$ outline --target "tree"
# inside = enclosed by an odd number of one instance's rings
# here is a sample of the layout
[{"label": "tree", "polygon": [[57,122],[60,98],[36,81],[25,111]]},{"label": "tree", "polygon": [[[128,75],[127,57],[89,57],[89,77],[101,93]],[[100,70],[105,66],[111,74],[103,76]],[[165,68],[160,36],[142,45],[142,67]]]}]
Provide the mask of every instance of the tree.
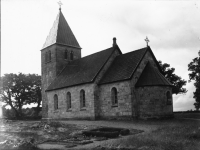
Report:
[{"label": "tree", "polygon": [[163,75],[171,82],[173,86],[172,93],[175,94],[183,94],[187,92],[186,88],[183,88],[184,85],[186,85],[187,81],[186,81],[180,77],[175,74],[174,75],[175,68],[170,68],[170,64],[165,63],[163,64],[162,65],[162,61],[158,61],[159,64],[161,68]]},{"label": "tree", "polygon": [[194,98],[196,102],[194,104],[195,107],[198,112],[200,108],[200,50],[198,53],[199,56],[193,59],[192,62],[191,61],[188,65],[188,71],[191,71],[191,73],[189,73],[189,81],[190,83],[193,79],[195,81],[194,85],[196,89],[196,91],[192,94],[194,94],[193,98]]},{"label": "tree", "polygon": [[38,105],[40,105],[41,101],[41,78],[39,75],[33,74],[21,74],[23,73],[15,74],[11,73],[9,74],[5,74],[1,79],[2,84],[2,88],[0,94],[1,101],[10,106],[15,112],[17,118],[21,118],[22,116],[22,108],[24,105],[38,102]]},{"label": "tree", "polygon": [[31,103],[37,104],[36,111],[36,116],[38,116],[40,110],[40,106],[42,101],[41,88],[41,76],[37,76],[37,75],[33,77],[35,82],[35,83],[32,89],[31,90]]}]

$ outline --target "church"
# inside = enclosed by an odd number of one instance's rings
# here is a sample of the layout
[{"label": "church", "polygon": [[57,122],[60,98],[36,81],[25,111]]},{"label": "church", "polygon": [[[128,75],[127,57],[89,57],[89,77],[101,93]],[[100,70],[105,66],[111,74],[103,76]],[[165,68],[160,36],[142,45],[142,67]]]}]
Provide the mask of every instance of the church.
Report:
[{"label": "church", "polygon": [[82,57],[81,54],[81,48],[78,42],[66,20],[60,8],[59,12],[41,51],[42,83],[42,115],[43,119],[89,119],[93,120],[100,119],[120,119],[143,118],[159,118],[173,115],[172,85],[162,74],[162,72],[158,62],[153,53],[148,43],[146,47],[123,54],[114,37],[110,47],[88,56]]}]

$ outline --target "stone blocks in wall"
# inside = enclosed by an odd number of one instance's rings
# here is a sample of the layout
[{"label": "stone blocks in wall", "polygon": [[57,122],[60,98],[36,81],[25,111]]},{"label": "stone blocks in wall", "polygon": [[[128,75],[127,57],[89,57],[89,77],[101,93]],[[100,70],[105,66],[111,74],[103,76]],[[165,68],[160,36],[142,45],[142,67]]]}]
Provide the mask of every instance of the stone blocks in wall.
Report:
[{"label": "stone blocks in wall", "polygon": [[167,91],[170,91],[170,93],[172,89],[171,87],[163,86],[151,86],[147,87],[140,87],[135,90],[140,94],[139,101],[139,114],[140,118],[143,118],[156,117],[154,118],[167,116],[173,114],[173,105],[167,105],[167,99],[166,95]]},{"label": "stone blocks in wall", "polygon": [[[113,83],[100,85],[99,90],[100,92],[99,101],[100,117],[103,118],[113,118],[127,117],[132,117],[132,113],[131,94],[130,81],[121,81],[123,82],[119,82]],[[117,90],[118,104],[116,108],[116,106],[112,106],[111,97],[111,90],[114,86]]]},{"label": "stone blocks in wall", "polygon": [[[47,96],[49,100],[48,105],[49,105],[49,109],[48,113],[50,118],[54,119],[63,118],[75,118],[79,119],[80,118],[85,119],[83,118],[89,119],[87,118],[94,119],[95,119],[94,99],[94,89],[95,85],[93,84],[83,84],[85,85],[73,86],[75,87],[64,88],[59,90],[51,91],[47,92]],[[80,92],[82,89],[85,90],[85,94],[86,106],[87,107],[81,108],[80,103]],[[71,102],[72,108],[69,110],[67,110],[67,105],[66,98],[67,92],[70,92],[71,94]],[[54,110],[54,95],[57,94],[58,96],[58,110]]]}]

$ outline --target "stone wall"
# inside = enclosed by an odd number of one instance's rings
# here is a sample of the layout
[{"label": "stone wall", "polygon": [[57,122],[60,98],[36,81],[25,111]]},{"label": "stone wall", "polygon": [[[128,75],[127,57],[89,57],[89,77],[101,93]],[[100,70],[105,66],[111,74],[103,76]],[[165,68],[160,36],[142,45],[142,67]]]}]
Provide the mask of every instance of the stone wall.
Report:
[{"label": "stone wall", "polygon": [[111,56],[110,55],[109,59],[102,69],[101,71],[96,78],[94,82],[96,84],[94,94],[95,95],[94,100],[95,114],[95,118],[99,118],[101,117],[100,110],[100,100],[101,102],[100,98],[99,100],[100,94],[99,86],[97,85],[105,73],[109,68],[114,60],[119,54],[120,56],[120,51],[116,49],[115,49]]},{"label": "stone wall", "polygon": [[[83,85],[82,85],[66,88],[58,90],[52,91],[47,92],[48,102],[49,108],[48,112],[49,116],[49,118],[55,119],[62,118],[72,118],[91,119],[95,119],[94,100],[94,92],[95,84],[85,84]],[[80,92],[82,89],[85,90],[86,107],[82,108],[80,106]],[[72,108],[68,110],[67,109],[67,104],[66,100],[67,92],[70,92],[71,94],[71,104]],[[54,95],[57,94],[58,96],[58,109],[56,110],[54,110]]]},{"label": "stone wall", "polygon": [[[81,58],[81,49],[71,47],[63,45],[54,44],[54,45],[48,47],[42,50],[41,51],[41,65],[42,71],[41,69],[42,75],[42,113],[43,118],[48,118],[48,99],[47,99],[45,91],[47,88],[56,77],[62,70],[70,61],[69,56],[69,52],[68,55],[68,59],[64,59],[64,54],[65,50],[69,51],[67,52],[73,51],[74,55],[74,59],[78,59]],[[47,62],[45,60],[45,56],[46,52],[48,52],[51,51],[51,61]]]},{"label": "stone wall", "polygon": [[139,102],[139,96],[138,98],[137,92],[135,88],[135,84],[136,84],[143,70],[148,62],[150,62],[152,65],[153,66],[156,68],[157,68],[156,64],[150,52],[148,50],[142,60],[137,69],[133,75],[132,79],[131,80],[131,88],[132,96],[131,94],[132,98],[131,97],[132,101],[132,108],[133,106],[132,113],[133,117],[138,118],[139,116],[139,111],[138,107],[139,105],[138,100]]},{"label": "stone wall", "polygon": [[168,90],[171,94],[172,93],[171,89],[172,89],[171,87],[163,86],[150,86],[148,87],[139,87],[136,91],[138,92],[139,104],[139,117],[142,118],[153,118],[169,116],[173,114],[173,100],[171,105],[167,104],[167,98],[166,94]]},{"label": "stone wall", "polygon": [[[57,61],[56,68],[56,74],[58,75],[69,62],[70,64],[71,59],[70,61],[70,52],[73,51],[73,57],[74,55],[73,60],[75,60],[81,58],[81,49],[76,48],[62,45],[57,45],[56,48],[56,63]],[[68,58],[66,59],[64,58],[65,54],[65,53],[66,49],[68,53]]]},{"label": "stone wall", "polygon": [[[42,117],[44,118],[48,118],[48,102],[45,91],[49,85],[53,80],[56,76],[56,60],[55,62],[56,58],[56,53],[55,48],[56,50],[56,45],[52,45],[52,46],[46,48],[41,51],[41,67],[42,71],[41,69],[42,86]],[[49,62],[45,62],[45,56],[46,52],[49,52],[47,51],[51,51],[51,61]]]},{"label": "stone wall", "polygon": [[[139,107],[144,99],[145,98],[141,99],[142,90],[139,90],[135,88],[135,84],[136,84],[143,70],[148,62],[149,62],[157,69],[158,69],[158,65],[157,67],[155,60],[154,61],[153,57],[149,51],[148,50],[143,59],[139,65],[133,76],[131,80],[131,84],[132,100],[133,103],[132,104],[133,109],[132,110],[133,117],[140,118],[144,118],[145,115],[143,111],[144,111],[144,109],[140,109],[144,107]],[[171,91],[171,87],[162,87],[158,86],[160,87],[146,87],[148,88],[147,93],[148,94],[152,96],[151,100],[152,102],[152,99],[155,99],[161,102],[162,102],[167,98],[163,96],[162,98],[154,98],[158,96],[158,92],[160,89],[163,93],[164,92],[167,90]],[[167,115],[172,110],[173,113],[173,104],[170,106],[166,106],[168,107],[162,110],[162,111],[166,111]],[[153,113],[149,113],[153,116],[157,115],[155,114],[157,113],[159,117],[161,114],[162,113],[158,111],[162,109],[157,109],[157,111]],[[158,108],[159,102],[156,102],[155,108]],[[146,112],[150,111],[152,108],[153,110],[153,104],[149,110],[147,110],[146,111]],[[144,94],[146,94],[145,91],[146,90],[143,90]],[[157,89],[158,91],[155,90]],[[163,109],[163,106],[162,107]]]},{"label": "stone wall", "polygon": [[[131,105],[132,107],[131,100],[131,94],[130,81],[121,81],[123,82],[119,82],[113,83],[100,85],[99,90],[100,94],[99,99],[99,105],[100,117],[103,118],[115,118],[117,119],[123,117],[131,117],[132,115],[132,110]],[[114,86],[117,90],[118,101],[118,105],[117,107],[112,105],[111,94],[111,90]]]}]

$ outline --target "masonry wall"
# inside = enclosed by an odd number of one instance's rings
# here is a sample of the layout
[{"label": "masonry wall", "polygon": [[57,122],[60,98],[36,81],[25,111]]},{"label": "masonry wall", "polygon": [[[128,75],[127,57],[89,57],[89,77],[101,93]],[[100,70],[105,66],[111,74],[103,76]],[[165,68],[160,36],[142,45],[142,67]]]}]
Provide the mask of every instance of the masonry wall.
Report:
[{"label": "masonry wall", "polygon": [[[69,62],[70,64],[71,59],[70,61],[70,52],[73,52],[73,61],[74,60],[81,58],[81,50],[80,48],[76,48],[63,45],[57,45],[56,48],[56,63],[57,61],[56,68],[56,74],[58,75]],[[66,51],[68,52],[67,59],[64,58],[65,54],[65,50]]]},{"label": "masonry wall", "polygon": [[[48,118],[48,99],[47,99],[45,91],[47,88],[56,77],[68,63],[70,63],[69,55],[72,50],[74,54],[74,59],[78,59],[81,58],[81,49],[70,47],[65,45],[61,45],[55,44],[53,45],[48,47],[42,50],[41,51],[41,65],[42,71],[41,69],[42,75],[42,114],[43,118]],[[46,63],[45,56],[46,52],[50,52],[49,51],[51,52],[51,61],[47,62]],[[68,59],[66,59],[65,60],[64,55],[66,49],[68,52]]]},{"label": "masonry wall", "polygon": [[101,79],[105,73],[109,68],[116,57],[121,54],[119,50],[117,49],[115,49],[107,62],[104,66],[101,71],[96,78],[94,83],[96,84],[94,94],[95,95],[94,100],[95,104],[94,102],[95,106],[94,104],[95,108],[95,117],[96,119],[101,118],[101,111],[100,113],[101,109],[100,102],[101,101],[100,96],[100,92],[98,84]]},{"label": "masonry wall", "polygon": [[152,65],[153,66],[156,68],[157,68],[157,66],[150,52],[148,51],[147,51],[141,62],[138,67],[136,71],[135,71],[131,80],[131,88],[132,96],[131,94],[132,98],[131,96],[132,102],[132,108],[133,106],[132,113],[133,117],[138,118],[139,116],[139,100],[140,100],[137,94],[136,87],[135,89],[135,84],[136,84],[139,78],[147,63],[150,62]]},{"label": "masonry wall", "polygon": [[[44,118],[48,118],[48,102],[45,91],[49,85],[53,80],[56,76],[56,60],[55,62],[56,58],[56,53],[55,48],[56,50],[56,45],[53,45],[47,48],[42,50],[41,53],[41,70],[42,68],[41,72],[42,84],[41,83],[42,87],[42,117]],[[45,56],[46,52],[48,52],[51,51],[51,60],[50,62],[46,62],[45,60]]]},{"label": "masonry wall", "polygon": [[173,100],[171,104],[167,103],[167,98],[166,94],[168,90],[171,94],[172,92],[172,88],[171,87],[161,86],[149,86],[147,87],[141,87],[137,88],[138,95],[139,99],[139,117],[142,118],[153,118],[164,117],[168,116],[173,115]]},{"label": "masonry wall", "polygon": [[[64,118],[91,119],[95,119],[94,106],[94,92],[95,84],[85,84],[83,85],[82,85],[66,88],[58,90],[52,91],[47,92],[48,102],[49,108],[48,112],[49,116],[49,118],[56,119],[60,118]],[[82,89],[85,90],[86,107],[82,108],[80,106],[80,92]],[[71,93],[71,104],[72,108],[69,110],[67,110],[67,103],[66,99],[67,95],[67,91]],[[54,110],[54,95],[57,94],[58,96],[58,109],[56,110]]]},{"label": "masonry wall", "polygon": [[[122,118],[126,118],[126,117],[130,118],[132,115],[131,93],[130,86],[130,81],[121,81],[123,82],[119,82],[113,83],[100,85],[99,90],[100,95],[99,96],[99,105],[100,117],[103,118],[114,118],[118,119],[122,117]],[[114,86],[117,90],[118,101],[118,105],[117,107],[112,105],[111,94],[111,90]]]},{"label": "masonry wall", "polygon": [[[148,62],[150,62],[157,70],[158,68],[154,59],[153,58],[153,57],[149,51],[148,50],[144,57],[134,74],[131,80],[131,85],[132,99],[132,108],[133,106],[132,113],[133,117],[138,118],[144,118],[149,116],[155,117],[157,112],[157,117],[158,117],[166,113],[167,114],[171,113],[171,109],[173,113],[173,102],[171,106],[163,107],[158,108],[161,103],[165,100],[166,100],[166,97],[160,95],[159,92],[165,93],[167,89],[168,90],[170,91],[172,90],[171,87],[161,87],[163,86],[155,87],[145,87],[146,91],[139,88],[140,89],[135,88],[135,84],[136,84],[143,70]],[[141,106],[143,100],[147,101],[145,104],[149,103],[151,102],[147,102],[150,101],[153,103],[153,98],[155,101],[155,105],[156,106],[152,105],[148,107],[150,108],[146,109],[148,105],[144,106],[143,105]],[[151,96],[151,98],[147,100],[144,98],[142,98],[140,97],[143,92],[144,94],[144,96],[149,97],[147,96]],[[155,112],[151,112],[151,108],[152,109],[155,108],[156,110]],[[150,111],[150,113],[145,114],[145,112],[147,112]],[[165,112],[161,112],[159,111],[167,111]],[[158,97],[161,96],[160,98]]]}]

